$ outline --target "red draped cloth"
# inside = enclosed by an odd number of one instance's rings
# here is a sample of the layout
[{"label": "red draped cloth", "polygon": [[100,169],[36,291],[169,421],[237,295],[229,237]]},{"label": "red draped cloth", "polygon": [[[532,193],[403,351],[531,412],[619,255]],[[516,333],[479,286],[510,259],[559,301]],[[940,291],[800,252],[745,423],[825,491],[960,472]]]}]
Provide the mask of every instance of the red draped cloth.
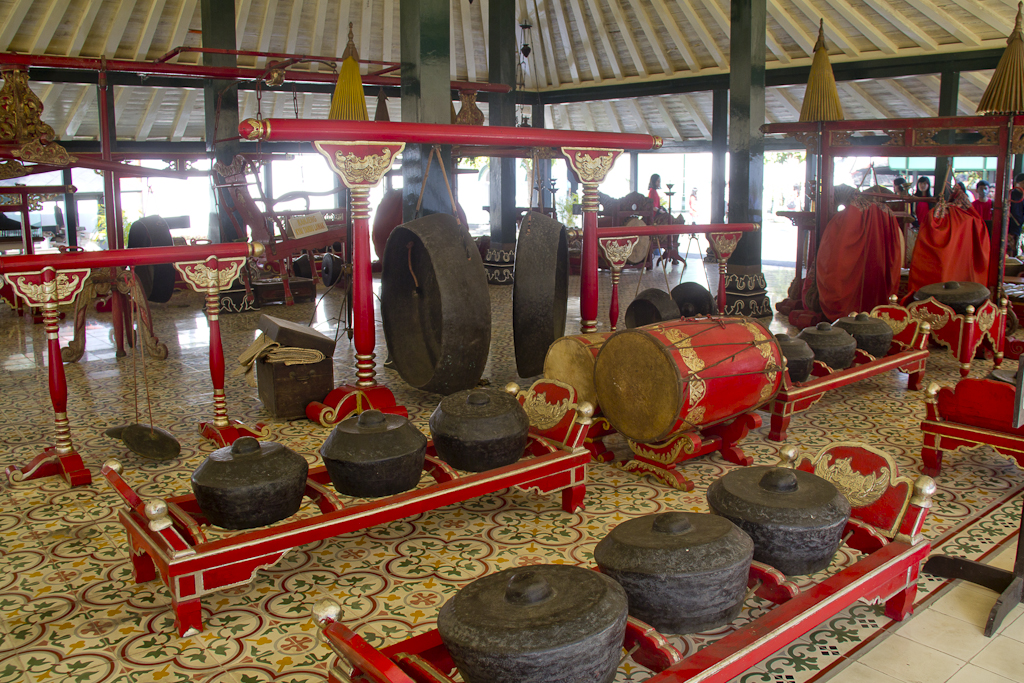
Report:
[{"label": "red draped cloth", "polygon": [[975,210],[951,204],[944,207],[940,206],[923,217],[911,262],[908,289],[913,292],[924,286],[938,282],[955,281],[969,281],[987,285],[990,253],[990,242],[987,226]]},{"label": "red draped cloth", "polygon": [[876,204],[859,201],[853,203],[833,217],[825,228],[816,257],[815,270],[820,309],[823,315],[831,321],[852,313],[869,311],[876,306],[887,303],[889,297],[897,292],[904,249],[901,230],[898,222],[891,212]]}]

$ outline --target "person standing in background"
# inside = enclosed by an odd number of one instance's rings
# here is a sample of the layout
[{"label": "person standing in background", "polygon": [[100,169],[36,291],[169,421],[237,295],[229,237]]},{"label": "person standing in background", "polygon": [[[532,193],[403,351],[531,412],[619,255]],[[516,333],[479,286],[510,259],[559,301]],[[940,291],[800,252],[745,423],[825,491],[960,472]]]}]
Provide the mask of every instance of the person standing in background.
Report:
[{"label": "person standing in background", "polygon": [[[931,181],[926,175],[918,178],[916,185],[916,189],[913,195],[914,197],[927,198],[931,198]],[[914,203],[914,218],[919,226],[924,216],[929,212],[929,202],[923,201],[918,201]]]},{"label": "person standing in background", "polygon": [[661,187],[661,179],[659,174],[652,174],[649,183],[649,189],[648,196],[653,202],[652,211],[657,212],[661,207],[661,199],[659,191]]},{"label": "person standing in background", "polygon": [[988,182],[984,180],[979,180],[975,188],[976,199],[972,202],[972,206],[988,227],[990,235],[992,235],[993,206],[993,202],[988,196],[990,186]]},{"label": "person standing in background", "polygon": [[689,217],[691,224],[696,224],[698,219],[699,209],[698,189],[694,186],[689,196],[687,205]]},{"label": "person standing in background", "polygon": [[1018,253],[1018,245],[1021,232],[1021,227],[1024,223],[1024,173],[1017,175],[1014,180],[1014,185],[1010,194],[1010,203],[1008,229],[1008,235],[1006,247],[1006,255],[1016,257]]}]

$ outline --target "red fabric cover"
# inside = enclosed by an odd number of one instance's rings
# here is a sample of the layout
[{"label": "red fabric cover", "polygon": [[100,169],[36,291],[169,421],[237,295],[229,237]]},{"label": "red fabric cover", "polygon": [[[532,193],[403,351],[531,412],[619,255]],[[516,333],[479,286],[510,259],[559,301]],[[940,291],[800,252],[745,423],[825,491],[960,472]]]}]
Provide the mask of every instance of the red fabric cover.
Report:
[{"label": "red fabric cover", "polygon": [[877,204],[868,204],[866,208],[853,204],[836,214],[829,222],[824,231],[816,258],[815,268],[820,310],[828,320],[834,320],[854,312],[870,311],[873,307],[887,303],[889,296],[896,293],[899,282],[902,259],[902,235],[897,218]]},{"label": "red fabric cover", "polygon": [[993,220],[993,200],[988,200],[983,202],[980,200],[974,200],[971,204],[974,209],[984,221]]},{"label": "red fabric cover", "polygon": [[955,281],[969,281],[987,285],[990,244],[987,227],[977,213],[951,204],[943,217],[936,218],[933,211],[922,221],[911,262],[908,289],[912,293],[924,286],[938,282]]}]

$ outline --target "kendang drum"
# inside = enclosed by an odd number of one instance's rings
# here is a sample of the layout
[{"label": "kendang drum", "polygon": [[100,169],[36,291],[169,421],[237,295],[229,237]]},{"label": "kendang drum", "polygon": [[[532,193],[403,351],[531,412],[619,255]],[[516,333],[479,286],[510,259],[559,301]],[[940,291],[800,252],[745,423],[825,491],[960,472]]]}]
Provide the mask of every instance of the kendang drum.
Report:
[{"label": "kendang drum", "polygon": [[774,397],[782,385],[784,367],[783,356],[778,343],[765,327],[750,318],[710,318],[706,319],[683,319],[615,333],[605,342],[598,355],[594,370],[595,387],[602,413],[616,430],[634,441],[648,443],[661,441],[674,434],[721,422],[748,412]]},{"label": "kendang drum", "polygon": [[548,349],[544,360],[543,375],[546,379],[556,380],[572,386],[576,390],[578,401],[588,401],[593,405],[598,406],[597,394],[594,384],[594,366],[600,349],[612,333],[591,333],[587,334],[561,337],[553,342]]}]

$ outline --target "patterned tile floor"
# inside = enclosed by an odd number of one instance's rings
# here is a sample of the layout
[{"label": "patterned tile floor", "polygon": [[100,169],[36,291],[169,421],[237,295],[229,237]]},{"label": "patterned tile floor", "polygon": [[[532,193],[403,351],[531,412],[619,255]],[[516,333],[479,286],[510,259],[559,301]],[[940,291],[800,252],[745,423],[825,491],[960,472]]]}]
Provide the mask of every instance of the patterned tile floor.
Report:
[{"label": "patterned tile floor", "polygon": [[[106,683],[136,681],[235,683],[325,681],[329,655],[308,615],[319,597],[331,596],[343,603],[345,622],[379,646],[431,628],[439,605],[467,582],[490,571],[542,562],[591,565],[593,547],[609,528],[629,517],[669,509],[704,511],[707,484],[733,467],[715,454],[687,464],[684,471],[698,483],[693,493],[683,493],[606,465],[592,465],[583,512],[561,513],[557,498],[506,490],[391,524],[298,548],[247,585],[209,596],[202,602],[206,631],[181,639],[175,634],[168,594],[159,581],[135,586],[116,512],[122,504],[97,473],[102,462],[115,456],[124,463],[126,478],[146,497],[187,493],[189,474],[213,448],[197,435],[196,423],[213,415],[207,360],[208,330],[197,295],[178,294],[168,304],[153,306],[157,334],[171,348],[168,360],[114,357],[109,313],[90,315],[85,359],[65,367],[70,387],[70,416],[75,442],[97,482],[71,491],[55,478],[14,485],[0,484],[0,683],[51,681]],[[1021,681],[1024,663],[1013,669],[1024,648],[1024,620],[1019,607],[998,640],[982,639],[977,622],[995,598],[989,591],[923,577],[918,615],[897,631],[877,606],[860,604],[824,623],[737,679],[746,683],[779,683],[834,679],[845,681]],[[926,532],[945,551],[1006,563],[1019,519],[1024,472],[986,448],[948,456]],[[906,377],[895,372],[836,391],[793,420],[788,441],[809,452],[836,440],[860,440],[889,450],[908,474],[919,472],[921,394],[906,391]],[[50,441],[52,414],[48,400],[42,328],[0,311],[0,395],[5,400],[0,435],[4,463],[24,463]],[[328,430],[307,422],[270,419],[242,377],[227,377],[229,416],[250,423],[269,421],[275,439],[304,454],[311,463]],[[136,421],[136,386],[142,423],[151,421],[175,434],[182,443],[182,458],[165,463],[145,462],[102,433],[109,426]],[[511,290],[492,286],[493,345],[484,377],[497,387],[516,379],[511,341]],[[315,312],[313,304],[265,307],[264,312],[304,322],[334,335],[341,294],[332,291]],[[422,429],[440,397],[410,389],[389,369],[381,374]],[[253,339],[258,313],[223,316],[225,355],[234,359]],[[685,652],[692,652],[768,609],[753,598],[735,625],[714,632],[672,639]],[[766,439],[767,425],[742,442],[758,463],[773,463],[780,446]],[[956,380],[956,365],[944,351],[936,351],[928,366],[928,378],[951,386]],[[339,382],[353,377],[351,344],[342,336],[334,362]],[[773,301],[778,300],[793,274],[790,268],[766,268]],[[626,661],[617,681],[644,681],[649,673]],[[646,274],[642,286],[664,287],[666,276],[675,284],[681,272]],[[633,297],[639,277],[626,272],[621,289],[624,303]],[[856,559],[844,549],[829,568],[817,580]],[[572,299],[568,331],[578,329],[578,299]],[[682,277],[704,281],[694,261]],[[602,311],[607,311],[608,277],[602,277]],[[971,376],[985,375],[990,364],[977,362]],[[378,332],[378,360],[386,356],[383,336]],[[64,321],[61,341],[71,336],[70,321]],[[944,650],[930,657],[928,644]]]}]

